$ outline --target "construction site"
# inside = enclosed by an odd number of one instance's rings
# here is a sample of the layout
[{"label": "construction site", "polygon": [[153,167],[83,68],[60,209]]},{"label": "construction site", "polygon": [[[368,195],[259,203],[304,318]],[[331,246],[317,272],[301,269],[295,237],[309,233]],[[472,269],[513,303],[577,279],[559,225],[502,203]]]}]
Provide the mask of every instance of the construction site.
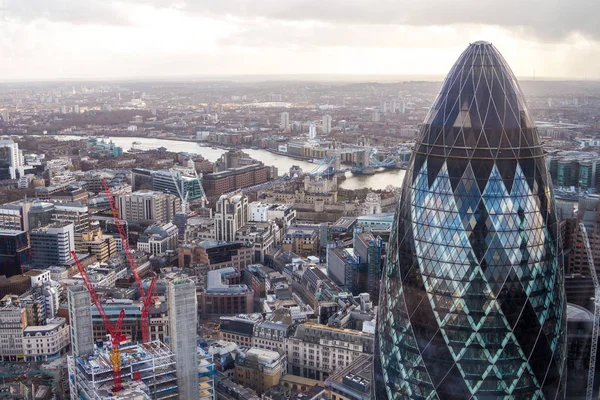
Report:
[{"label": "construction site", "polygon": [[71,399],[81,398],[97,400],[123,398],[132,399],[162,399],[177,398],[178,394],[175,359],[174,353],[160,340],[147,343],[130,345],[120,347],[120,362],[122,391],[114,391],[113,365],[110,348],[97,348],[92,354],[69,356],[68,361],[71,395]]}]

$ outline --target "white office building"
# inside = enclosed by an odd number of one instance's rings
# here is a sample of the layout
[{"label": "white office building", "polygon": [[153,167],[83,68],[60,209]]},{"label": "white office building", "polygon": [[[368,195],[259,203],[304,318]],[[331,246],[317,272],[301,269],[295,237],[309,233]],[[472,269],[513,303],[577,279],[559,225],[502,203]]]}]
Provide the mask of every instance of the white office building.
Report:
[{"label": "white office building", "polygon": [[0,140],[0,147],[6,147],[10,148],[10,164],[9,171],[12,179],[17,179],[19,177],[24,175],[24,159],[23,154],[19,147],[18,143],[16,143],[9,139]]}]

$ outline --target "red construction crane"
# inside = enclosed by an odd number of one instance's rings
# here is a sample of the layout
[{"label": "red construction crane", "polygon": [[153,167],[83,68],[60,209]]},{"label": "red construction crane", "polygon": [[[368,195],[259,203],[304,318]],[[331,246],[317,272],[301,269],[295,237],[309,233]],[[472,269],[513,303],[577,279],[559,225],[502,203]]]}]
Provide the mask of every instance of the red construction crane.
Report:
[{"label": "red construction crane", "polygon": [[154,306],[153,293],[156,279],[154,276],[147,291],[144,288],[142,280],[138,274],[137,265],[131,249],[128,242],[128,238],[123,227],[123,221],[119,218],[119,214],[117,209],[115,200],[104,178],[101,178],[105,193],[109,201],[110,208],[122,242],[122,246],[125,252],[127,260],[133,274],[139,290],[142,302],[141,319],[142,343],[146,343],[150,341],[149,326],[149,313]]},{"label": "red construction crane", "polygon": [[122,332],[122,327],[125,314],[125,310],[122,309],[118,318],[117,322],[113,325],[111,321],[106,314],[101,301],[98,297],[85,269],[80,262],[75,252],[71,251],[73,257],[94,305],[95,305],[102,319],[105,326],[111,337],[111,352],[110,356],[112,364],[114,384],[113,390],[117,392],[122,389],[121,378],[121,364],[120,351],[119,347],[121,342],[125,340],[126,336]]}]

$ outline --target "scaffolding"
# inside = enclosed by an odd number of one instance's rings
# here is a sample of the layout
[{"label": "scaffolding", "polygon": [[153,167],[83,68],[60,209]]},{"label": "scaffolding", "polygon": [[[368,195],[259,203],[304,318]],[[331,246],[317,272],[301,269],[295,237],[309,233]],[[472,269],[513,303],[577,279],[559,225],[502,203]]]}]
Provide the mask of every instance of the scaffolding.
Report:
[{"label": "scaffolding", "polygon": [[198,349],[198,367],[199,389],[199,393],[198,400],[216,400],[215,391],[214,380],[216,373],[215,366],[213,360],[213,356],[199,346]]},{"label": "scaffolding", "polygon": [[[121,346],[121,377],[125,391],[132,391],[142,399],[169,399],[178,397],[175,356],[168,346],[159,341],[147,342],[149,343]],[[97,348],[92,354],[68,357],[68,365],[72,399],[100,400],[115,399],[117,395],[125,396],[125,393],[113,393],[112,388],[112,362],[110,356],[110,350],[105,348]],[[146,393],[147,397],[142,396],[142,392]]]}]

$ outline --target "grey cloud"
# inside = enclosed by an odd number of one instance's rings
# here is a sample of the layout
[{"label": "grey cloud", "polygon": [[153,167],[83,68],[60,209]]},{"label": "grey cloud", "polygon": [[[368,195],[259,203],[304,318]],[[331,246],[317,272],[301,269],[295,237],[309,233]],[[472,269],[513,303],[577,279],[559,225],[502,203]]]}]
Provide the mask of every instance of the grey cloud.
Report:
[{"label": "grey cloud", "polygon": [[[182,9],[205,15],[235,16],[242,17],[260,17],[268,19],[293,21],[312,20],[333,23],[368,24],[374,25],[383,24],[422,26],[431,25],[486,24],[518,29],[530,33],[543,40],[555,40],[563,38],[571,33],[578,32],[596,39],[600,39],[600,24],[596,18],[600,13],[600,1],[596,0],[257,0],[187,0],[179,2]],[[174,1],[164,0],[153,0],[153,4],[158,7],[172,5]]]},{"label": "grey cloud", "polygon": [[26,20],[38,18],[75,23],[93,23],[119,25],[128,23],[126,5],[137,5],[152,6],[158,9],[173,8],[204,17],[255,19],[263,19],[269,21],[319,21],[334,25],[399,25],[414,26],[474,24],[497,25],[514,31],[518,35],[527,34],[543,41],[558,41],[573,33],[580,33],[596,40],[600,39],[600,24],[597,20],[600,10],[600,0],[4,0],[4,16]]}]

